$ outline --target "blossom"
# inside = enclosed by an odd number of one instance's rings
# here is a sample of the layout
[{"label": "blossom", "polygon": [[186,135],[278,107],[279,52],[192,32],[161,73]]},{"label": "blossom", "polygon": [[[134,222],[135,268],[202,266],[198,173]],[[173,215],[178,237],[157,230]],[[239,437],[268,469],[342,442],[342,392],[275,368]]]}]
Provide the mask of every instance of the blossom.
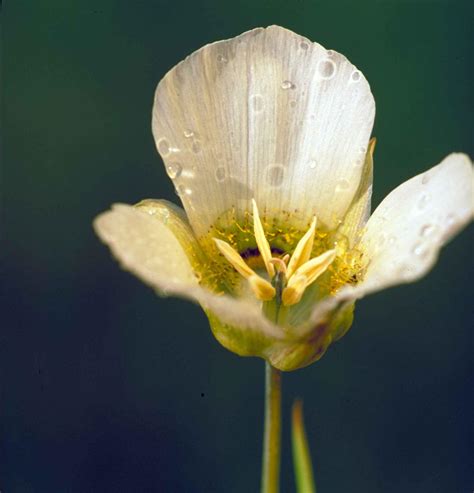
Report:
[{"label": "blossom", "polygon": [[292,370],[309,364],[320,358],[330,344],[340,338],[351,326],[355,301],[365,295],[401,283],[413,282],[427,273],[434,264],[441,247],[473,218],[473,167],[466,154],[451,154],[430,170],[409,180],[390,193],[370,217],[374,139],[370,139],[376,107],[366,78],[344,56],[280,27],[272,26],[202,47],[168,72],[156,89],[152,127],[158,150],[185,210],[165,200],[144,200],[134,206],[119,203],[95,219],[95,230],[124,267],[162,294],[185,297],[200,304],[208,316],[212,331],[220,344],[240,355],[262,357],[277,369]]}]

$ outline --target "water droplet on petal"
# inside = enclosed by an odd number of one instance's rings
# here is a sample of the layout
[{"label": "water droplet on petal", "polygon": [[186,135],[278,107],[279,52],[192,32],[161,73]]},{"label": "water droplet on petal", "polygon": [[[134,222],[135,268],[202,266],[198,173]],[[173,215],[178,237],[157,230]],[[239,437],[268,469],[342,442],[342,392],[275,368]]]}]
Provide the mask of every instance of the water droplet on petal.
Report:
[{"label": "water droplet on petal", "polygon": [[283,182],[285,170],[284,166],[277,164],[268,166],[266,170],[266,179],[268,184],[273,187],[279,187]]},{"label": "water droplet on petal", "polygon": [[163,156],[167,156],[170,152],[171,151],[169,142],[168,141],[166,138],[162,138],[157,141],[157,146],[159,153]]},{"label": "water droplet on petal", "polygon": [[342,179],[338,181],[336,185],[336,192],[344,192],[348,190],[350,186],[350,182],[349,184],[348,180]]},{"label": "water droplet on petal", "polygon": [[361,78],[361,72],[358,70],[356,70],[352,72],[351,77],[351,81],[354,82],[359,82]]},{"label": "water droplet on petal", "polygon": [[428,245],[424,243],[418,243],[413,247],[412,251],[415,255],[419,257],[423,257],[428,253],[429,249]]},{"label": "water droplet on petal", "polygon": [[249,100],[251,109],[256,113],[260,113],[264,108],[264,101],[263,97],[259,94],[255,94],[255,95],[250,96]]},{"label": "water droplet on petal", "polygon": [[227,63],[228,61],[228,60],[224,55],[220,54],[217,57],[217,61],[221,63]]},{"label": "water droplet on petal", "polygon": [[311,169],[315,169],[317,166],[317,160],[315,159],[311,159],[308,164],[309,164],[309,168]]},{"label": "water droplet on petal", "polygon": [[424,173],[422,176],[421,183],[424,185],[428,183],[430,178],[428,173]]},{"label": "water droplet on petal", "polygon": [[420,210],[424,210],[428,204],[430,200],[430,195],[426,193],[423,193],[420,198],[418,202],[418,207]]},{"label": "water droplet on petal", "polygon": [[181,197],[185,196],[186,195],[190,195],[192,194],[192,190],[189,188],[188,188],[181,184],[175,190],[176,194]]},{"label": "water droplet on petal", "polygon": [[183,133],[185,138],[190,138],[194,136],[194,132],[192,130],[188,129],[185,129]]},{"label": "water droplet on petal", "polygon": [[291,89],[295,89],[296,86],[290,81],[288,80],[286,80],[281,83],[281,85],[282,89],[286,90]]},{"label": "water droplet on petal", "polygon": [[166,166],[166,170],[168,175],[171,179],[175,179],[179,177],[180,176],[182,171],[182,167],[179,163],[175,162],[174,163],[170,163]]},{"label": "water droplet on petal", "polygon": [[324,59],[319,61],[318,66],[318,71],[321,78],[324,79],[328,80],[334,77],[334,76],[336,72],[336,65],[333,60],[328,59]]},{"label": "water droplet on petal", "polygon": [[304,41],[300,43],[300,47],[301,49],[306,51],[307,49],[308,51],[309,45],[307,42]]},{"label": "water droplet on petal", "polygon": [[215,173],[215,178],[218,182],[222,182],[225,180],[226,176],[226,171],[225,167],[221,166],[220,166],[216,168]]},{"label": "water droplet on petal", "polygon": [[332,57],[335,53],[333,49],[332,51],[331,48],[329,51],[328,49],[326,53],[328,57]]},{"label": "water droplet on petal", "polygon": [[297,102],[295,100],[291,100],[289,104],[291,105],[289,106],[293,108],[296,107]]},{"label": "water droplet on petal", "polygon": [[201,144],[199,140],[194,140],[192,146],[192,150],[195,154],[200,153],[202,148],[201,149]]},{"label": "water droplet on petal", "polygon": [[428,237],[432,235],[435,231],[436,230],[436,226],[431,224],[429,224],[422,226],[422,228],[420,230],[420,236],[424,237]]}]

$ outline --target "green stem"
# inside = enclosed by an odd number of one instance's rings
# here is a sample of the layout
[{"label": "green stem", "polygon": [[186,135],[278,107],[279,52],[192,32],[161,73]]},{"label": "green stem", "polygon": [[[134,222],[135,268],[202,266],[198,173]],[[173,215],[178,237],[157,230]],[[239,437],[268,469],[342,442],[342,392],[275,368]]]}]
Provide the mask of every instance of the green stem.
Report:
[{"label": "green stem", "polygon": [[278,493],[279,489],[280,447],[281,423],[281,375],[280,371],[274,368],[266,361],[265,372],[265,407],[264,430],[263,455],[261,493]]}]

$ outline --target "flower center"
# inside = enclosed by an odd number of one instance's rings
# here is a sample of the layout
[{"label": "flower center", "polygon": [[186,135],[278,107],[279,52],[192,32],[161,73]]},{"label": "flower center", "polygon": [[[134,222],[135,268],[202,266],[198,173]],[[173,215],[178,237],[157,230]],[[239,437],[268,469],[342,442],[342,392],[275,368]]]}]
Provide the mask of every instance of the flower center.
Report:
[{"label": "flower center", "polygon": [[255,200],[253,200],[253,227],[256,244],[264,265],[268,279],[255,272],[235,249],[227,242],[216,238],[212,238],[220,252],[239,274],[247,280],[252,291],[258,300],[269,301],[274,299],[286,306],[294,305],[300,301],[307,287],[314,283],[318,277],[324,273],[335,259],[336,255],[336,249],[329,249],[317,257],[311,258],[317,221],[315,216],[308,230],[299,241],[291,257],[287,254],[282,258],[273,255],[270,245],[266,237]]}]

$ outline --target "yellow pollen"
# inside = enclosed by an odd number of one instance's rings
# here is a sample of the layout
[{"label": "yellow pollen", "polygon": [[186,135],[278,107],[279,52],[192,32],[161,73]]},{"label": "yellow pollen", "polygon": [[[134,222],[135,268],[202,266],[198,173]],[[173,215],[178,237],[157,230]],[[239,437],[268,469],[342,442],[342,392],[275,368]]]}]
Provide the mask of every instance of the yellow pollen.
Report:
[{"label": "yellow pollen", "polygon": [[[270,245],[266,237],[255,200],[252,200],[253,213],[254,233],[258,249],[263,260],[267,273],[272,280],[277,278],[277,271],[285,275],[275,283],[283,283],[282,300],[284,305],[288,306],[298,303],[301,299],[306,288],[314,282],[320,275],[324,273],[336,257],[336,250],[327,251],[317,257],[310,259],[314,241],[317,219],[314,217],[308,230],[299,241],[291,257],[287,254],[282,258],[272,257]],[[237,251],[229,244],[222,240],[213,238],[217,248],[238,273],[248,281],[249,285],[257,299],[264,301],[272,300],[276,294],[276,290],[272,283],[260,276],[251,268],[247,264]]]}]

